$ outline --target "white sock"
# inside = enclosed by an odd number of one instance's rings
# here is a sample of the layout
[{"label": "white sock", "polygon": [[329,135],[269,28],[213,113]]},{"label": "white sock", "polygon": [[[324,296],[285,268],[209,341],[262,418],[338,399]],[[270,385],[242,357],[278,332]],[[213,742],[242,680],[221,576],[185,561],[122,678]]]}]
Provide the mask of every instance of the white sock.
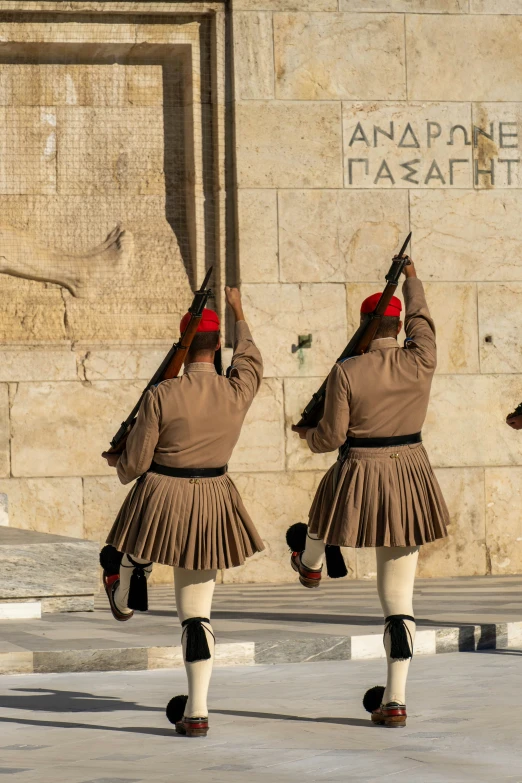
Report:
[{"label": "white sock", "polygon": [[[388,664],[387,679],[387,684],[382,703],[397,702],[404,705],[406,698],[406,685],[411,659],[401,660],[395,660],[390,658],[390,649],[391,643],[389,634],[385,635],[385,648],[387,655]],[[404,619],[404,622],[411,635],[411,645],[415,641],[415,636],[416,624]],[[406,614],[406,612],[402,612],[399,614]],[[408,641],[410,637],[407,632]]]},{"label": "white sock", "polygon": [[[217,570],[191,570],[175,567],[174,576],[176,603],[180,623],[192,617],[202,617],[210,619],[212,602]],[[213,665],[215,644],[210,623],[201,623],[205,630],[211,658],[207,660],[192,662],[185,661],[185,665],[188,682],[188,699],[185,711],[185,717],[208,717],[207,699]],[[183,636],[183,651],[185,656],[187,632]]]},{"label": "white sock", "polygon": [[[128,608],[128,600],[131,578],[134,567],[125,553],[122,559],[120,567],[120,577],[118,585],[114,593],[114,601],[119,611],[123,614],[129,614],[133,611]],[[150,561],[132,556],[132,558],[136,563],[143,564],[150,563]],[[147,581],[152,571],[152,564],[144,570]]]},{"label": "white sock", "polygon": [[[377,583],[379,596],[385,617],[399,614],[413,616],[413,591],[419,551],[419,547],[378,547],[376,551],[377,567]],[[383,698],[384,704],[394,701],[405,704],[406,694],[406,683],[411,659],[401,660],[390,659],[390,636],[386,633],[384,642],[387,655],[388,667],[387,685]],[[416,627],[414,622],[406,620],[404,622],[411,635],[411,645],[413,645]]]},{"label": "white sock", "polygon": [[323,564],[325,553],[325,545],[322,539],[315,535],[308,532],[307,535],[305,548],[300,561],[308,568],[312,570],[319,570]]}]

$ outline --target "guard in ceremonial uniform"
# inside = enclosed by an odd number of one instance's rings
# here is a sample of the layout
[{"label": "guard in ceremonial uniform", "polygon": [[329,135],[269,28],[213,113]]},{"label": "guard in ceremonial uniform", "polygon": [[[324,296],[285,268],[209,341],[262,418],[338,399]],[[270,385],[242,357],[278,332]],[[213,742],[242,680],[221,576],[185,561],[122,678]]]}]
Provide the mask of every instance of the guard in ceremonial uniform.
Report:
[{"label": "guard in ceremonial uniform", "polygon": [[[210,615],[217,570],[238,566],[264,546],[227,471],[227,465],[239,437],[243,421],[262,381],[262,359],[245,321],[239,290],[226,288],[226,298],[236,317],[235,348],[229,377],[218,375],[214,365],[215,355],[220,346],[219,319],[215,312],[206,309],[187,357],[183,376],[160,383],[146,394],[122,455],[103,454],[116,467],[121,483],[126,484],[138,479],[125,501],[110,532],[101,556],[105,586],[113,615],[119,621],[128,621],[136,610],[147,610],[146,581],[154,563],[173,565],[177,611],[183,628],[183,649],[188,681],[188,696],[175,697],[169,704],[166,714],[184,736],[206,736],[208,729],[207,694],[211,676],[214,644]],[[182,334],[190,315],[186,314],[181,323]]]},{"label": "guard in ceremonial uniform", "polygon": [[[377,560],[377,586],[385,618],[384,642],[388,660],[388,686],[371,689],[363,700],[375,724],[402,727],[406,722],[405,690],[415,633],[412,600],[419,546],[447,536],[448,511],[422,442],[421,431],[427,411],[432,380],[436,365],[435,328],[426,303],[423,287],[412,262],[404,269],[406,277],[403,288],[406,309],[405,328],[407,338],[404,348],[399,347],[397,337],[402,327],[400,299],[393,297],[368,352],[336,364],[329,375],[323,418],[315,428],[294,428],[316,454],[333,451],[344,445],[339,459],[323,478],[311,507],[305,551],[292,553],[291,562],[305,587],[319,586],[326,545],[349,547],[375,547]],[[373,312],[380,297],[377,293],[363,302],[360,314]]]}]

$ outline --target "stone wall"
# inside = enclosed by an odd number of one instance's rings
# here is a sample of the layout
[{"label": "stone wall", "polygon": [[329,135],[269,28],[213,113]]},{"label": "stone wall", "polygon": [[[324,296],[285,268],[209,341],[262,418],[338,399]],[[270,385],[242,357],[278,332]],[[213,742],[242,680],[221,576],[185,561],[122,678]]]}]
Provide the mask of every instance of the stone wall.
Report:
[{"label": "stone wall", "polygon": [[[451,539],[423,549],[419,571],[424,576],[522,572],[519,488],[522,484],[522,438],[505,426],[504,417],[522,398],[522,342],[518,337],[518,307],[522,302],[520,151],[520,18],[512,0],[441,0],[234,0],[229,9],[230,71],[225,70],[225,5],[220,2],[0,2],[0,241],[8,247],[39,248],[84,258],[120,221],[130,243],[116,249],[125,274],[91,278],[83,288],[1,275],[0,420],[0,492],[8,493],[11,526],[102,540],[126,492],[98,456],[176,336],[177,318],[191,299],[189,287],[210,262],[217,267],[216,283],[233,282],[237,264],[247,313],[265,359],[266,379],[250,413],[230,468],[267,546],[266,552],[222,576],[225,581],[291,581],[284,536],[287,525],[305,519],[314,491],[334,456],[313,456],[289,429],[343,347],[357,322],[360,299],[378,289],[393,254],[408,231],[413,230],[413,251],[438,328],[441,357],[424,435],[451,511]],[[347,551],[352,578],[371,578],[376,571],[371,550]],[[164,158],[166,137],[186,164],[187,178]],[[235,238],[224,206],[224,163],[228,166],[228,203],[235,211]],[[116,67],[103,59],[127,46],[126,62]],[[9,134],[22,140],[17,154],[5,155]],[[69,63],[72,44],[81,49],[88,62]],[[156,568],[155,580],[171,580],[170,569]],[[298,348],[299,336],[312,334],[312,347]],[[212,73],[205,78],[197,64],[211,63]],[[166,85],[173,115],[164,113]],[[199,93],[189,100],[185,91],[188,84]],[[33,13],[59,14],[54,22]],[[151,132],[135,137],[139,123]]]},{"label": "stone wall", "polygon": [[[191,289],[210,264],[215,266],[214,282],[220,287],[225,237],[220,235],[224,124],[224,16],[222,3],[110,3],[0,2],[0,485],[9,498],[10,523],[13,527],[103,541],[126,492],[100,455],[179,333],[179,320],[191,300]],[[155,580],[172,579],[171,569],[156,568]]]},{"label": "stone wall", "polygon": [[[266,360],[267,388],[272,389],[271,420],[285,420],[271,440],[276,453],[260,473],[242,473],[237,479],[269,544],[268,557],[251,561],[244,569],[224,575],[226,580],[291,579],[282,537],[287,523],[304,518],[314,490],[332,456],[313,456],[289,429],[343,347],[358,320],[359,301],[379,288],[391,256],[410,229],[413,233],[412,251],[438,328],[439,364],[424,436],[451,512],[450,540],[423,548],[419,572],[422,577],[514,573],[522,571],[521,496],[522,438],[503,423],[506,415],[522,398],[522,342],[519,326],[522,297],[522,248],[519,229],[522,201],[520,155],[522,140],[519,68],[522,62],[520,3],[504,0],[233,0],[233,22],[239,245],[242,286],[254,332]],[[376,573],[372,551],[346,552],[354,578],[370,578]],[[299,335],[312,333],[312,348],[295,351]]]}]

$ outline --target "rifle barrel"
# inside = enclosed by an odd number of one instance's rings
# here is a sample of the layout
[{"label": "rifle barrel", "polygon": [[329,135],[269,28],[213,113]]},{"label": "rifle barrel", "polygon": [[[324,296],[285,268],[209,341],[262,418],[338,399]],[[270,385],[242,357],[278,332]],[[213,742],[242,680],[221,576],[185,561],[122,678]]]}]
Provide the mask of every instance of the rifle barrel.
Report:
[{"label": "rifle barrel", "polygon": [[[142,402],[148,390],[163,380],[166,372],[174,358],[177,352],[181,348],[186,348],[186,346],[182,346],[183,336],[180,342],[173,345],[164,359],[143,391],[138,401],[127,418],[122,424],[120,428],[111,442],[111,448],[116,450],[129,432],[138,413]],[[193,317],[200,319],[204,307],[211,293],[208,286],[213,270],[211,265],[206,274],[204,280],[200,289],[195,292],[193,302],[189,310]]]},{"label": "rifle barrel", "polygon": [[205,292],[211,277],[213,271],[213,267],[211,266],[208,271],[203,282],[201,287],[197,293],[201,293]]},{"label": "rifle barrel", "polygon": [[404,255],[412,236],[412,232],[410,232],[407,237],[398,255],[398,258],[402,258]]},{"label": "rifle barrel", "polygon": [[[375,333],[379,322],[384,312],[384,304],[388,302],[394,289],[398,284],[400,275],[406,263],[405,252],[411,240],[412,232],[410,232],[406,238],[399,253],[393,257],[392,264],[388,273],[385,277],[387,284],[373,313],[367,315],[352,337],[337,361],[342,361],[366,350],[369,338]],[[314,394],[302,414],[298,426],[314,426],[322,415],[327,384],[327,380],[325,380],[318,391]],[[357,350],[359,345],[361,350]],[[376,313],[377,309],[381,312]]]}]

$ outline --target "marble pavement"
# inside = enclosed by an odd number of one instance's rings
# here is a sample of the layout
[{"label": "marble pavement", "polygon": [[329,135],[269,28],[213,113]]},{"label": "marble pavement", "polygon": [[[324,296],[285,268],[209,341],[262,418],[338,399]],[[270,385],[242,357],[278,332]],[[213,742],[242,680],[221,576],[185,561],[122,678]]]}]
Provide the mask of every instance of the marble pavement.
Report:
[{"label": "marble pavement", "polygon": [[521,783],[522,759],[518,715],[522,675],[521,649],[418,658],[413,662],[408,685],[409,725],[401,731],[388,731],[371,726],[360,702],[365,689],[382,680],[384,663],[380,661],[327,662],[320,666],[310,664],[224,668],[215,670],[210,692],[210,732],[207,739],[194,742],[177,737],[164,715],[165,701],[185,688],[185,674],[181,671],[98,673],[0,677],[0,774],[16,783],[171,783],[175,780],[191,783],[262,783],[301,783],[312,780],[328,783],[379,783],[390,780],[405,783]]}]

